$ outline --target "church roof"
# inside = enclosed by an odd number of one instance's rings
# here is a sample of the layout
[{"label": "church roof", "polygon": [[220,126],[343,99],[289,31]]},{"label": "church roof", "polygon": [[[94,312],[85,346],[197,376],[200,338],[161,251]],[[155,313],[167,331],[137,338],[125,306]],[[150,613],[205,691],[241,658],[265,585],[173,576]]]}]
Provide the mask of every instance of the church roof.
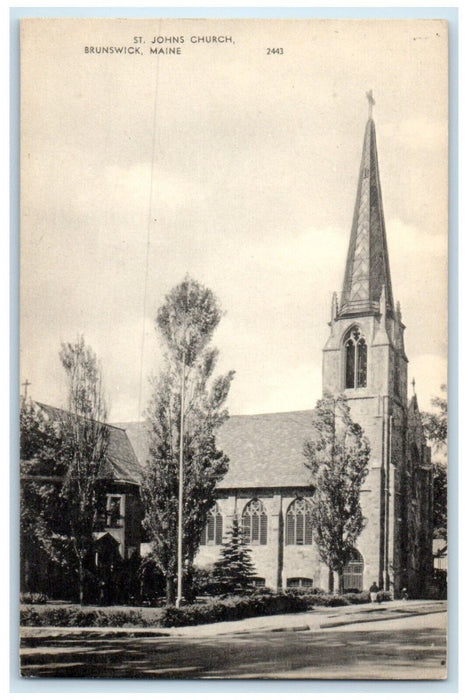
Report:
[{"label": "church roof", "polygon": [[378,162],[375,124],[370,116],[366,125],[355,207],[339,311],[339,317],[379,312],[379,301],[384,286],[388,312],[393,313],[393,299],[390,272]]},{"label": "church roof", "polygon": [[[217,488],[303,487],[311,484],[311,473],[304,465],[303,446],[305,440],[313,437],[312,421],[314,410],[279,413],[233,416],[218,430],[217,445],[230,459],[229,470]],[[141,464],[145,464],[148,457],[148,439],[145,423],[123,423],[118,425],[126,430]]]},{"label": "church roof", "polygon": [[[107,467],[110,467],[114,480],[138,485],[141,480],[141,468],[134,450],[125,430],[114,425],[106,424],[109,431],[109,441],[106,458]],[[61,409],[37,402],[35,402],[46,415],[53,421],[59,421],[65,412]]]}]

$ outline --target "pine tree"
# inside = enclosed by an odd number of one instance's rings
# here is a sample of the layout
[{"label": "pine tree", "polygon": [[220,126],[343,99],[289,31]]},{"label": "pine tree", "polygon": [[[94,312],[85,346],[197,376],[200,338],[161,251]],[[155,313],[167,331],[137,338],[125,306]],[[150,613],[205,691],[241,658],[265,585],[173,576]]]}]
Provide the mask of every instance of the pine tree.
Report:
[{"label": "pine tree", "polygon": [[241,594],[247,592],[253,588],[253,579],[256,574],[255,569],[250,556],[250,550],[246,545],[242,530],[236,517],[233,521],[232,527],[228,532],[229,539],[222,547],[220,558],[214,565],[212,576],[216,593],[226,593]]}]

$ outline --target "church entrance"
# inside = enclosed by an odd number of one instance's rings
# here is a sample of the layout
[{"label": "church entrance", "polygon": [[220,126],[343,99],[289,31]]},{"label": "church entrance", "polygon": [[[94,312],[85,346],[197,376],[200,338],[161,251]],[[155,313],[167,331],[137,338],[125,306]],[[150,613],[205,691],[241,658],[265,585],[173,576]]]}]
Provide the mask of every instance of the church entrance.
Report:
[{"label": "church entrance", "polygon": [[344,592],[360,592],[363,588],[363,577],[364,561],[362,555],[357,550],[353,550],[352,557],[344,569],[343,576],[343,584]]}]

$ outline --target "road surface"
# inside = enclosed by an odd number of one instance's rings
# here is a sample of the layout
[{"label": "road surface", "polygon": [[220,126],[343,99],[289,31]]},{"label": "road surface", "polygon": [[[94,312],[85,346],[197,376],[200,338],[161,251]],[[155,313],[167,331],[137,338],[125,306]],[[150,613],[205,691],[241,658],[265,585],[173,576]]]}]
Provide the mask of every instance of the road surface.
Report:
[{"label": "road surface", "polygon": [[109,678],[222,679],[278,678],[300,679],[441,679],[445,677],[446,619],[444,612],[390,620],[356,623],[331,629],[296,631],[264,631],[199,638],[194,637],[104,638],[87,638],[82,635],[54,638],[30,638],[23,641],[21,653],[23,677]]}]

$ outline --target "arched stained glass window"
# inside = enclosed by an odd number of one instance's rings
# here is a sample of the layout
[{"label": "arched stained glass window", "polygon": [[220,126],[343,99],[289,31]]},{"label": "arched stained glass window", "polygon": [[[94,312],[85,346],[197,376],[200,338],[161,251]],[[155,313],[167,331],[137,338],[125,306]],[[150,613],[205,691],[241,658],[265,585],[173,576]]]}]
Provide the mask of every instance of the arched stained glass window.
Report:
[{"label": "arched stained glass window", "polygon": [[242,528],[245,544],[254,544],[267,545],[267,527],[268,519],[262,502],[258,499],[254,499],[248,503],[244,509],[242,516]]},{"label": "arched stained glass window", "polygon": [[290,504],[286,514],[285,545],[311,545],[313,541],[312,532],[311,504],[308,499],[298,498]]},{"label": "arched stained glass window", "polygon": [[217,503],[207,516],[207,521],[205,526],[203,529],[200,541],[201,545],[222,545],[223,529],[223,517],[219,510],[218,504]]},{"label": "arched stained glass window", "polygon": [[349,331],[345,337],[344,346],[345,344],[345,388],[359,388],[367,386],[367,344],[358,327],[354,326]]}]

